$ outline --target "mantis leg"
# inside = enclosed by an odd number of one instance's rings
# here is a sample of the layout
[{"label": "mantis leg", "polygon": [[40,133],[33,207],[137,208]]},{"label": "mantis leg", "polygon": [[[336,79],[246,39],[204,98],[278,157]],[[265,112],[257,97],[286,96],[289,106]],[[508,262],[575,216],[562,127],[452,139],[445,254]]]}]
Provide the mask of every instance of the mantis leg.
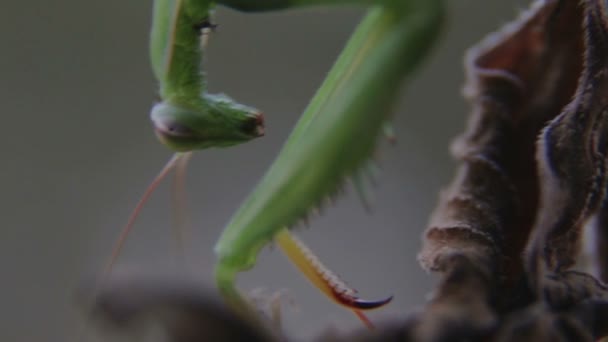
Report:
[{"label": "mantis leg", "polygon": [[[412,72],[424,58],[439,30],[442,14],[441,0],[387,0],[376,2],[349,41],[326,79],[302,116],[276,160],[254,191],[232,218],[217,244],[215,249],[219,259],[216,269],[216,279],[221,293],[238,308],[246,305],[236,289],[234,282],[237,273],[253,267],[260,249],[273,240],[282,243],[289,243],[284,230],[307,218],[311,212],[340,190],[347,178],[352,177],[366,164],[385,125],[391,106],[404,77]],[[305,1],[257,1],[268,9],[302,5]],[[245,5],[245,1],[219,1],[236,7]],[[319,0],[307,4],[322,4]],[[252,3],[246,10],[254,10]],[[341,1],[333,1],[326,4],[335,4]]]},{"label": "mantis leg", "polygon": [[362,310],[368,310],[378,308],[388,303],[392,300],[392,296],[379,300],[372,301],[360,299],[357,295],[356,290],[351,288],[323,264],[304,243],[291,234],[287,229],[283,229],[276,235],[275,240],[279,247],[289,259],[313,285],[329,298],[338,304],[346,307],[352,310],[355,315],[370,329],[374,327],[370,320],[363,314]]}]

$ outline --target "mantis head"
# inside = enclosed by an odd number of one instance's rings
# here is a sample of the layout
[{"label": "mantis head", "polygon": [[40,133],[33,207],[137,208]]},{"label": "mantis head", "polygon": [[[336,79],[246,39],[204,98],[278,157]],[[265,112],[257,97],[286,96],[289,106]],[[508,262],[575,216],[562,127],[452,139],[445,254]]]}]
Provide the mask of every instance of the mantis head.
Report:
[{"label": "mantis head", "polygon": [[179,106],[166,101],[157,104],[153,107],[150,115],[157,135],[163,144],[176,151],[181,152],[216,147],[225,147],[235,145],[264,135],[264,121],[263,114],[256,109],[239,104],[222,94],[214,95],[204,94],[204,105],[193,107]]}]

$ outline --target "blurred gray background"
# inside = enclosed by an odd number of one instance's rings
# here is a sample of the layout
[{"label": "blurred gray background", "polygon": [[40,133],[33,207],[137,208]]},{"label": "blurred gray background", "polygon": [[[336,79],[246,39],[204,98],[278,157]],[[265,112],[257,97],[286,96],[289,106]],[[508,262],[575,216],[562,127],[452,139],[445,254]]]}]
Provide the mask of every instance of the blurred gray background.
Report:
[{"label": "blurred gray background", "polygon": [[[152,1],[4,1],[0,7],[0,97],[1,123],[0,212],[2,217],[0,247],[2,275],[0,297],[0,341],[68,341],[76,338],[83,312],[76,299],[76,290],[84,280],[100,272],[118,233],[145,187],[171,154],[156,141],[147,115],[156,97],[156,87],[148,62],[147,45]],[[119,261],[120,268],[192,275],[212,284],[213,246],[224,225],[267,168],[363,13],[356,9],[317,9],[253,15],[218,9],[216,19],[220,29],[212,36],[206,62],[211,92],[225,92],[237,100],[265,111],[268,132],[263,138],[229,149],[196,152],[187,179],[193,228],[188,234],[185,261],[176,261],[171,238],[170,181],[162,185],[144,209]],[[322,217],[312,220],[310,228],[299,233],[327,264],[365,297],[378,298],[394,293],[394,302],[384,309],[370,314],[372,320],[403,316],[424,302],[434,279],[420,270],[416,260],[420,237],[442,186],[449,184],[455,166],[448,153],[448,143],[463,129],[469,108],[459,93],[463,82],[462,57],[466,48],[516,15],[528,1],[451,0],[445,33],[431,57],[404,90],[394,119],[399,142],[394,147],[382,142],[379,152],[382,174],[375,195],[374,215],[365,213],[353,189]],[[256,267],[239,278],[239,287],[246,292],[262,287],[268,293],[286,288],[298,310],[286,309],[287,331],[294,336],[311,337],[330,325],[341,330],[361,326],[355,317],[317,293],[292,267],[278,251],[265,248]]]}]

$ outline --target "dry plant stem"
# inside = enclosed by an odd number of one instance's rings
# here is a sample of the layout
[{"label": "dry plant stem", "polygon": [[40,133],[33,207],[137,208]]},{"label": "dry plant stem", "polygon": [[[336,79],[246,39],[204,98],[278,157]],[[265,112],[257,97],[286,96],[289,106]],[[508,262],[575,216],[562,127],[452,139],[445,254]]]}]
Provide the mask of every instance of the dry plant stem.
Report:
[{"label": "dry plant stem", "polygon": [[[608,34],[605,3],[598,1],[540,1],[518,21],[492,36],[469,54],[467,94],[474,104],[473,116],[467,132],[454,146],[454,154],[464,163],[450,189],[444,193],[439,207],[433,216],[420,259],[426,268],[444,275],[435,297],[420,316],[420,322],[412,328],[416,340],[429,341],[481,337],[486,329],[494,339],[508,341],[523,338],[532,341],[591,341],[605,334],[608,317],[595,315],[606,312],[607,287],[588,274],[568,270],[577,260],[582,226],[599,210],[607,183],[605,170],[608,150]],[[521,257],[526,239],[532,233],[525,273]],[[517,280],[532,279],[532,293]],[[454,282],[454,274],[465,275]],[[492,319],[496,326],[488,326]]]},{"label": "dry plant stem", "polygon": [[[550,307],[563,310],[579,305],[584,301],[596,306],[604,302],[608,296],[608,289],[592,276],[570,270],[578,259],[584,225],[590,222],[599,213],[599,219],[594,221],[600,224],[604,222],[601,209],[605,202],[607,181],[606,166],[608,151],[608,26],[606,21],[607,9],[604,1],[580,1],[584,11],[584,28],[585,48],[583,70],[574,99],[566,107],[563,112],[546,127],[538,142],[538,155],[542,185],[541,208],[531,242],[528,262],[530,275],[536,288]],[[597,318],[608,325],[608,316]],[[607,249],[606,245],[595,245],[598,250]],[[596,226],[600,233],[606,227]],[[595,253],[596,257],[602,257],[602,253]],[[600,265],[607,262],[599,260]]]},{"label": "dry plant stem", "polygon": [[530,249],[531,264],[540,263],[530,269],[538,274],[541,278],[545,270],[551,272],[566,270],[574,265],[579,253],[582,228],[597,211],[604,195],[606,152],[608,140],[608,113],[605,108],[608,103],[608,77],[606,65],[608,61],[608,39],[602,5],[597,1],[581,1],[585,9],[584,17],[585,39],[584,69],[574,98],[564,111],[545,128],[538,142],[539,175],[542,181],[541,207]]},{"label": "dry plant stem", "polygon": [[[580,58],[576,51],[582,51],[580,20],[580,8],[572,1],[541,1],[502,30],[489,36],[480,44],[469,51],[466,62],[468,80],[464,93],[473,104],[473,111],[467,132],[454,143],[452,152],[463,164],[451,186],[442,193],[440,203],[431,219],[420,257],[423,268],[443,274],[442,282],[426,313],[437,321],[428,331],[449,331],[441,327],[453,323],[453,319],[441,313],[453,312],[472,330],[484,331],[493,324],[497,312],[514,303],[501,303],[505,293],[513,293],[523,278],[521,255],[537,209],[538,185],[534,155],[536,137],[546,121],[556,115],[573,94],[580,71]],[[459,305],[465,299],[474,298],[473,305]]]},{"label": "dry plant stem", "polygon": [[[424,267],[444,275],[435,297],[407,329],[415,341],[437,341],[461,339],[508,341],[593,341],[608,334],[608,288],[589,274],[570,270],[577,260],[583,225],[601,209],[596,228],[605,241],[606,203],[608,148],[608,41],[607,9],[605,2],[588,0],[537,1],[535,7],[500,33],[492,36],[470,52],[467,65],[469,80],[466,93],[475,105],[467,133],[454,146],[454,154],[464,163],[450,189],[444,193],[439,207],[432,218],[421,257]],[[531,237],[525,262],[521,257],[527,237]],[[607,250],[608,245],[597,244],[598,250]],[[526,286],[525,278],[531,281],[532,288]],[[494,323],[484,334],[491,319]]]}]

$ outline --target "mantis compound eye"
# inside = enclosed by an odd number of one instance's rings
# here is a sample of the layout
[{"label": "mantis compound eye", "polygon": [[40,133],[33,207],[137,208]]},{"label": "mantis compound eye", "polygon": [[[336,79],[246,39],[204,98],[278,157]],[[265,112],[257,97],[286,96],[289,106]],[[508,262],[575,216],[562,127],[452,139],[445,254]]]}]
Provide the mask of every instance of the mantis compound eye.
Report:
[{"label": "mantis compound eye", "polygon": [[192,138],[196,136],[196,132],[182,123],[168,115],[153,115],[152,118],[153,123],[155,132],[159,139],[164,143],[171,141],[184,139],[188,139]]},{"label": "mantis compound eye", "polygon": [[160,103],[153,107],[151,114],[151,119],[153,123],[155,132],[160,141],[171,148],[178,151],[184,151],[191,150],[191,141],[198,140],[199,135],[192,127],[192,122],[184,118],[193,117],[190,115],[184,114],[186,111],[170,104]]},{"label": "mantis compound eye", "polygon": [[167,136],[168,135],[175,137],[175,138],[180,137],[190,137],[194,135],[194,132],[186,126],[176,122],[170,122],[163,125],[157,125],[155,128],[158,134]]}]

